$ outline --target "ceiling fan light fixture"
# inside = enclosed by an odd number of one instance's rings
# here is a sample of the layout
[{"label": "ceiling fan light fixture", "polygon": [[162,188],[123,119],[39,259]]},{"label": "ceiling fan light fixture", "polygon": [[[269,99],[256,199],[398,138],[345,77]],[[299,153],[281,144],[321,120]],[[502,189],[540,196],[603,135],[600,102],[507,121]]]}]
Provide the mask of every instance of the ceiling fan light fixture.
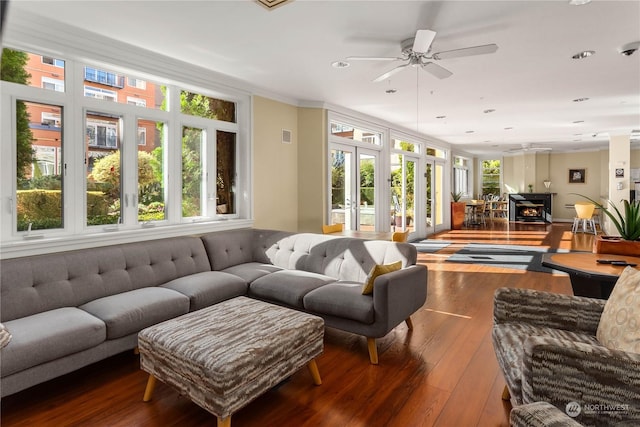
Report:
[{"label": "ceiling fan light fixture", "polygon": [[593,0],[569,0],[569,4],[573,6],[580,6],[585,5],[591,2]]},{"label": "ceiling fan light fixture", "polygon": [[591,56],[595,54],[595,51],[591,50],[587,50],[574,54],[572,57],[572,59],[583,59]]}]

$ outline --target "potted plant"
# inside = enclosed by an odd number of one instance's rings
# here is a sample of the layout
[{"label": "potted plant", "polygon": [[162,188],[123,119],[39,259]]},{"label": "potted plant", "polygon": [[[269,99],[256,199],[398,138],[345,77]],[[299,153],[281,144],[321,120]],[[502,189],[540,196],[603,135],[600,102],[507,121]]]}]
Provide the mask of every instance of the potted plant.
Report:
[{"label": "potted plant", "polygon": [[462,195],[461,191],[456,193],[452,192],[451,195],[452,199],[451,206],[451,229],[456,230],[462,229],[464,222],[465,216],[466,202],[460,202]]},{"label": "potted plant", "polygon": [[632,202],[625,199],[622,200],[624,213],[619,210],[618,207],[609,200],[610,209],[588,197],[577,194],[593,203],[610,219],[616,228],[620,236],[597,236],[594,240],[594,252],[625,255],[636,255],[640,253],[640,199]]}]

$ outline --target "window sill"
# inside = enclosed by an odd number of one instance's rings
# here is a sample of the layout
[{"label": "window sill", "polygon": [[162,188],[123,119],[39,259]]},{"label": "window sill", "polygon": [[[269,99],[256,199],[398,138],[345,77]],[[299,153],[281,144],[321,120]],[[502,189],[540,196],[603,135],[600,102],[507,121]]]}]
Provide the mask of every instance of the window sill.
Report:
[{"label": "window sill", "polygon": [[188,235],[194,235],[217,231],[242,228],[248,228],[253,226],[253,220],[247,219],[227,219],[215,221],[207,221],[164,226],[148,227],[104,232],[104,231],[87,234],[68,236],[50,236],[45,234],[42,238],[18,240],[3,242],[0,247],[0,259],[4,259],[74,250],[157,239]]}]

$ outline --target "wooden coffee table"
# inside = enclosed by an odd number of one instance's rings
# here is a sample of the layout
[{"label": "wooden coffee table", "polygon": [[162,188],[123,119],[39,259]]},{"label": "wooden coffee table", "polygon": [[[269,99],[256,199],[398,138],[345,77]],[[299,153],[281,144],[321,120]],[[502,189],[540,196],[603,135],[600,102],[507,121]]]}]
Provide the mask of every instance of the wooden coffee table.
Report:
[{"label": "wooden coffee table", "polygon": [[608,298],[616,281],[625,267],[608,264],[599,264],[596,260],[615,260],[624,261],[637,264],[636,269],[640,270],[640,257],[606,254],[597,254],[585,252],[574,252],[570,253],[554,253],[544,254],[542,260],[542,265],[557,270],[569,273],[574,295],[604,299]]}]

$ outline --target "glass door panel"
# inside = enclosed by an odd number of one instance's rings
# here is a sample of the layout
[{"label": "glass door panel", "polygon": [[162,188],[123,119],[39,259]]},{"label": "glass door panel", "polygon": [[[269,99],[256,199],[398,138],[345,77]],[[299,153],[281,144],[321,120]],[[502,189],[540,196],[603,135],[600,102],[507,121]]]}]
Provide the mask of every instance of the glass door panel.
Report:
[{"label": "glass door panel", "polygon": [[352,229],[352,197],[352,182],[354,177],[352,164],[353,160],[353,152],[340,149],[331,149],[331,207],[329,221],[332,224],[343,224],[345,229]]},{"label": "glass door panel", "polygon": [[426,178],[426,192],[425,196],[426,210],[426,222],[427,234],[435,232],[435,228],[434,212],[433,208],[434,204],[433,190],[434,162],[427,162],[426,167],[425,180]]},{"label": "glass door panel", "polygon": [[344,230],[365,230],[372,231],[376,230],[376,180],[375,175],[377,166],[378,152],[355,147],[335,145],[331,150],[331,205],[329,221],[335,224],[344,224]]},{"label": "glass door panel", "polygon": [[375,205],[376,193],[375,183],[376,163],[376,155],[358,152],[359,164],[359,185],[358,222],[358,230],[369,231],[375,231],[376,227]]},{"label": "glass door panel", "polygon": [[401,154],[391,154],[391,194],[392,198],[391,203],[391,231],[398,229],[407,230],[413,232],[415,228],[414,220],[415,216],[415,198],[416,178],[415,174],[417,163],[417,159],[411,158]]},{"label": "glass door panel", "polygon": [[445,168],[443,163],[435,163],[433,187],[433,213],[435,231],[439,231],[444,225],[444,197],[443,193],[444,179],[444,172]]},{"label": "glass door panel", "polygon": [[444,174],[444,164],[433,161],[427,161],[425,177],[426,181],[426,192],[425,196],[426,212],[426,228],[427,234],[434,233],[444,228],[444,200],[443,196]]}]

